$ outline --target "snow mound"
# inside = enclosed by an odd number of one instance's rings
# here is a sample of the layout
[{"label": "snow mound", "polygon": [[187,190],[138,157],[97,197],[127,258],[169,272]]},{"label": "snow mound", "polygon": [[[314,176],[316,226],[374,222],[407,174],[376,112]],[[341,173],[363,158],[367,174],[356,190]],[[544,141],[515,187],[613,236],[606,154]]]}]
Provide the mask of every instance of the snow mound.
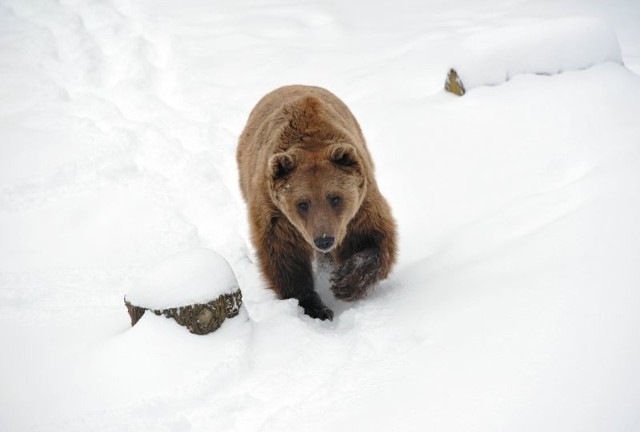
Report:
[{"label": "snow mound", "polygon": [[567,18],[544,21],[539,23],[492,30],[472,35],[463,41],[451,62],[452,69],[456,72],[466,91],[476,87],[487,85],[497,85],[510,79],[515,75],[529,73],[534,74],[551,75],[566,71],[585,69],[599,63],[608,62],[622,63],[621,50],[615,33],[612,28],[600,19],[583,17],[585,18]]},{"label": "snow mound", "polygon": [[126,300],[134,305],[156,310],[167,309],[208,302],[225,294],[232,294],[237,291],[239,286],[235,275],[227,261],[217,253],[205,248],[196,248],[168,257],[157,264],[140,277],[126,296]]}]

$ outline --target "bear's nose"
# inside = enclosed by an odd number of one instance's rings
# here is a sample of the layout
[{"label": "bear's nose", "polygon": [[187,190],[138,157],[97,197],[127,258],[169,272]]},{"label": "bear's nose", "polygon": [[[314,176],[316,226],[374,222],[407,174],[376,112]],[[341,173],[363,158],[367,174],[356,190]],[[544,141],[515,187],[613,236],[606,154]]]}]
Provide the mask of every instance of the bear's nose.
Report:
[{"label": "bear's nose", "polygon": [[321,237],[317,237],[313,240],[317,248],[321,250],[325,251],[329,249],[333,246],[334,242],[334,237],[322,236]]}]

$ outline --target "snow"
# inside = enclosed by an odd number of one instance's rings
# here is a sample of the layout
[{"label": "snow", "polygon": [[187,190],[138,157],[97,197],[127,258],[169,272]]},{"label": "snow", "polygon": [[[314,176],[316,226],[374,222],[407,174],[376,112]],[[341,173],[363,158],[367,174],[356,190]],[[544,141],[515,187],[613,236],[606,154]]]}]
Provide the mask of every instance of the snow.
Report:
[{"label": "snow", "polygon": [[474,34],[465,39],[456,50],[452,64],[467,90],[484,85],[496,85],[508,80],[516,75],[525,73],[550,75],[573,70],[585,69],[599,63],[608,62],[622,63],[621,52],[615,33],[611,27],[598,18],[564,18],[555,20],[548,20],[531,24],[495,29]]},{"label": "snow", "polygon": [[[640,265],[640,25],[640,6],[634,1],[449,1],[344,2],[160,1],[4,1],[0,2],[0,343],[0,430],[5,431],[128,431],[445,430],[450,431],[635,430],[640,422]],[[246,212],[237,185],[234,145],[252,107],[268,90],[290,83],[321,85],[340,95],[359,119],[376,165],[378,185],[391,204],[401,234],[397,270],[365,300],[347,304],[331,297],[326,274],[318,273],[319,293],[336,315],[331,323],[307,318],[293,300],[278,301],[260,277],[248,239]],[[603,21],[615,31],[623,63],[609,61],[551,76],[519,73],[500,86],[479,86],[461,98],[443,92],[444,78],[463,41],[513,29],[534,59],[541,46],[521,28],[580,22],[585,15]],[[215,250],[231,265],[243,294],[242,314],[206,336],[191,335],[173,321],[147,313],[132,329],[122,298],[163,259],[199,248]],[[573,62],[594,52],[579,49],[551,60]],[[590,42],[600,25],[585,26],[577,43]],[[578,34],[566,28],[557,34],[558,47]]]},{"label": "snow", "polygon": [[216,252],[205,248],[193,248],[166,258],[146,271],[134,284],[126,296],[126,300],[134,305],[155,310],[162,310],[196,304],[204,304],[216,299],[221,295],[234,293],[239,289],[237,280],[228,262]]}]

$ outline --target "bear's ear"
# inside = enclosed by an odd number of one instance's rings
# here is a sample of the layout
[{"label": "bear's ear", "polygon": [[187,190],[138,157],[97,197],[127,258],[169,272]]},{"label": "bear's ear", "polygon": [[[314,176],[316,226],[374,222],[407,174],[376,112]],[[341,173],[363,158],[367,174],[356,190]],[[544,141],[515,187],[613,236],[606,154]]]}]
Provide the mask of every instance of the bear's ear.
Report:
[{"label": "bear's ear", "polygon": [[330,157],[331,161],[337,165],[344,167],[357,167],[359,164],[359,162],[356,150],[352,145],[346,144],[336,144],[331,147],[330,152]]},{"label": "bear's ear", "polygon": [[285,152],[274,154],[269,160],[269,173],[272,179],[275,180],[281,179],[291,173],[295,168],[295,161],[291,154]]}]

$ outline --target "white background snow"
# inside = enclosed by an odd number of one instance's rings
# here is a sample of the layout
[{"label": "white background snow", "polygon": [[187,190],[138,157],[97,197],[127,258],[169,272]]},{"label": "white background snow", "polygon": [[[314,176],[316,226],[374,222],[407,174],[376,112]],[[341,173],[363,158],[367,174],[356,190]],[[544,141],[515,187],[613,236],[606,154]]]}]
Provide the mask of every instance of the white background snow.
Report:
[{"label": "white background snow", "polygon": [[[640,60],[640,3],[634,0],[549,2],[541,0],[367,1],[175,1],[1,0],[0,5],[0,429],[4,431],[321,431],[329,430],[408,431],[632,431],[640,429]],[[237,186],[234,146],[250,110],[260,97],[277,86],[293,83],[321,85],[340,95],[360,120],[376,164],[378,183],[393,207],[402,240],[397,270],[368,299],[349,305],[332,299],[324,280],[319,280],[322,295],[337,314],[331,323],[306,318],[294,301],[277,301],[261,280],[247,241],[246,215]],[[442,92],[445,75],[460,43],[476,33],[577,15],[600,18],[616,32],[625,66],[605,62],[588,69],[549,76],[519,75],[499,86],[477,87],[461,98]],[[216,249],[230,262],[239,280],[249,318],[236,317],[208,336],[196,336],[164,317],[146,316],[132,329],[122,298],[141,274],[164,258],[195,247]]]}]

